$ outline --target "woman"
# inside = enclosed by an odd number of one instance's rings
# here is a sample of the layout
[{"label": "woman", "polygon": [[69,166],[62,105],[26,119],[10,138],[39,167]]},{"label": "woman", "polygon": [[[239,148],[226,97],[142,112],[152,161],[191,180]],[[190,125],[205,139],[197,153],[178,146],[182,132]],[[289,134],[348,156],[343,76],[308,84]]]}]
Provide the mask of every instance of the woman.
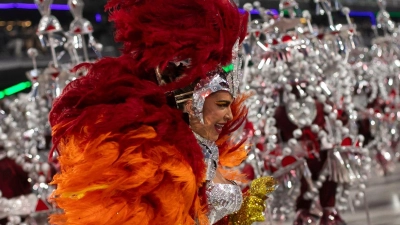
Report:
[{"label": "woman", "polygon": [[[243,205],[240,190],[230,179],[235,175],[232,171],[222,170],[224,166],[237,166],[247,154],[239,145],[231,146],[228,135],[238,127],[245,117],[245,109],[240,107],[241,98],[234,99],[236,80],[232,79],[235,71],[226,74],[220,66],[232,63],[232,50],[235,44],[240,42],[246,33],[246,18],[238,13],[236,6],[230,0],[109,0],[107,7],[116,26],[116,41],[125,43],[122,57],[103,59],[93,64],[84,65],[89,71],[87,75],[69,84],[55,104],[50,115],[50,121],[53,128],[53,143],[60,155],[61,172],[53,178],[57,188],[54,194],[54,200],[64,213],[50,217],[53,224],[211,224],[218,221],[245,224],[261,219],[267,184],[274,184],[266,177],[252,184],[252,190],[245,196]],[[225,217],[236,212],[233,217]]]}]

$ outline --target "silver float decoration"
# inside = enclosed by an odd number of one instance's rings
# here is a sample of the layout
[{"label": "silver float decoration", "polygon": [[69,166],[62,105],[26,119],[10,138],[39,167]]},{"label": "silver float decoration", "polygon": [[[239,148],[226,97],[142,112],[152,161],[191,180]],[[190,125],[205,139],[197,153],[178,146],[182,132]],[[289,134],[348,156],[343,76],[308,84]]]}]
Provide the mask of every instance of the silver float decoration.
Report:
[{"label": "silver float decoration", "polygon": [[[28,50],[28,55],[32,60],[34,68],[25,74],[32,85],[30,93],[22,93],[3,99],[0,105],[0,165],[1,173],[9,171],[19,171],[18,175],[13,176],[8,182],[17,182],[28,186],[19,193],[13,193],[14,197],[9,197],[10,193],[0,193],[0,220],[8,220],[7,225],[48,224],[48,215],[58,210],[48,199],[54,188],[50,183],[53,175],[59,170],[56,154],[53,161],[48,161],[48,156],[51,145],[51,130],[48,119],[49,112],[55,98],[59,96],[67,84],[71,81],[85,75],[85,71],[72,72],[75,65],[83,61],[89,61],[89,52],[84,45],[83,36],[87,35],[90,46],[94,48],[96,55],[100,56],[102,45],[96,42],[91,34],[93,30],[92,24],[82,17],[83,2],[79,0],[68,1],[74,18],[69,32],[64,32],[57,18],[51,15],[50,7],[53,0],[34,0],[42,16],[38,26],[37,35],[43,46],[49,49],[52,57],[51,61],[46,68],[39,68],[36,58],[40,55],[37,50],[32,48]],[[67,51],[71,60],[67,61],[62,59]],[[85,47],[82,56],[78,51]],[[3,185],[12,185],[3,183]]]},{"label": "silver float decoration", "polygon": [[[330,13],[332,9],[341,9],[340,4],[332,4],[327,1],[318,1],[321,8],[328,17],[330,25],[325,33],[316,33],[311,23],[310,13],[303,12],[306,24],[301,24],[299,19],[295,18],[298,6],[295,1],[281,0],[281,8],[289,11],[290,19],[262,15],[260,20],[249,21],[249,35],[244,44],[246,56],[244,83],[244,89],[252,91],[254,95],[249,104],[249,120],[253,126],[254,135],[251,141],[255,149],[247,163],[252,166],[257,176],[272,175],[278,179],[280,184],[270,205],[273,212],[272,217],[277,220],[286,220],[293,211],[295,200],[300,194],[301,178],[307,183],[308,190],[303,197],[317,202],[318,190],[327,179],[339,183],[336,208],[341,211],[353,206],[352,192],[359,196],[363,195],[366,181],[370,162],[369,153],[363,146],[363,137],[358,135],[357,121],[359,112],[355,108],[352,97],[352,90],[357,81],[352,65],[348,63],[349,59],[358,55],[360,50],[357,45],[356,38],[357,33],[355,25],[350,22],[348,7],[342,10],[349,24],[335,24]],[[327,160],[317,180],[312,180],[306,160],[308,154],[319,158],[319,150],[327,151]],[[292,126],[296,127],[289,139],[283,141],[281,135],[284,128],[277,114],[285,113]],[[320,149],[305,148],[307,136],[320,144]],[[348,122],[344,125],[339,115],[347,115]],[[247,4],[244,8],[251,9],[258,6]],[[319,118],[323,117],[324,123],[316,121],[317,113]],[[267,11],[258,10],[263,14]],[[318,210],[313,213],[319,214]]]}]

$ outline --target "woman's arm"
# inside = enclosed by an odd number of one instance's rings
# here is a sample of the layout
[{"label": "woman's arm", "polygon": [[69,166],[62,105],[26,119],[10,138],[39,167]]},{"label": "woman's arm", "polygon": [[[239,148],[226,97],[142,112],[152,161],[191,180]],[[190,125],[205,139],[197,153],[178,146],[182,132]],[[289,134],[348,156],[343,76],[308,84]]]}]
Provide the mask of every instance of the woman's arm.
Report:
[{"label": "woman's arm", "polygon": [[262,177],[252,181],[250,188],[248,192],[244,194],[244,200],[241,209],[237,212],[235,214],[231,215],[229,219],[232,225],[250,225],[255,222],[261,222],[265,220],[264,214],[263,214],[266,208],[266,203],[267,195],[271,193],[275,190],[276,184],[276,180],[272,177]]}]

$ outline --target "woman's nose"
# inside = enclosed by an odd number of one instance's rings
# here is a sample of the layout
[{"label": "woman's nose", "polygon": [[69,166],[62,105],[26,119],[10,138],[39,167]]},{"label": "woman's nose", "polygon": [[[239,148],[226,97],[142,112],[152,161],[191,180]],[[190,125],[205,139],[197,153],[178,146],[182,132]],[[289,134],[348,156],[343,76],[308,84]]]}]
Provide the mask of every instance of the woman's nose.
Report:
[{"label": "woman's nose", "polygon": [[233,119],[233,115],[230,106],[228,110],[228,111],[224,118],[225,118],[226,121],[229,121]]}]

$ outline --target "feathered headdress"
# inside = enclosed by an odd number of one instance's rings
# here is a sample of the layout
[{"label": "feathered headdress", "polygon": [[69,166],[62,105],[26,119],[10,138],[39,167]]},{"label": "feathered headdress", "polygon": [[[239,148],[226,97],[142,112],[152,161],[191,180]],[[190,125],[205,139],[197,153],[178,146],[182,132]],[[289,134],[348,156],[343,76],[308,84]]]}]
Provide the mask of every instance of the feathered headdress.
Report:
[{"label": "feathered headdress", "polygon": [[178,81],[168,84],[164,87],[166,91],[182,88],[199,78],[205,78],[207,73],[216,69],[218,65],[225,66],[232,62],[232,50],[237,40],[242,41],[246,34],[247,19],[245,15],[240,15],[237,7],[232,0],[175,0],[171,1],[161,0],[110,0],[106,6],[111,13],[110,20],[114,22],[116,27],[115,40],[124,44],[123,53],[132,55],[133,59],[143,70],[139,76],[150,78],[155,68],[159,67],[161,71],[171,62],[189,61],[189,66],[182,72],[186,75]]}]

